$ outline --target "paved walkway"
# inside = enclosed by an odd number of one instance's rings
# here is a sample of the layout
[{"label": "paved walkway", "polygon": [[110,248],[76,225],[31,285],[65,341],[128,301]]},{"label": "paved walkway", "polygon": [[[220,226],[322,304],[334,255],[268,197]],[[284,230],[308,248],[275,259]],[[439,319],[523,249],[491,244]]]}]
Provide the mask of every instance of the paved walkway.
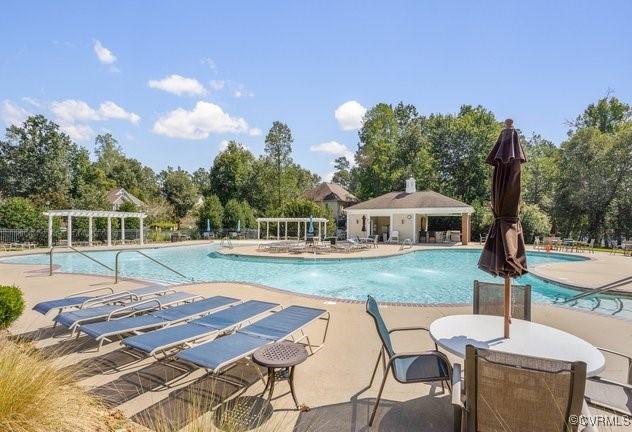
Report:
[{"label": "paved walkway", "polygon": [[[10,330],[15,334],[31,335],[45,354],[58,358],[59,365],[76,371],[79,383],[107,400],[109,406],[116,408],[135,421],[151,425],[151,419],[168,417],[174,427],[183,427],[190,421],[189,412],[192,408],[209,405],[220,390],[226,396],[246,389],[237,400],[248,406],[257,406],[265,419],[262,430],[287,431],[368,431],[367,421],[379,384],[366,389],[380,345],[373,325],[361,304],[335,303],[297,296],[287,292],[273,291],[261,287],[230,283],[206,283],[179,287],[179,289],[208,296],[220,294],[247,299],[256,299],[325,308],[331,312],[331,325],[325,348],[310,358],[296,370],[296,389],[299,401],[311,407],[311,411],[300,413],[292,409],[293,402],[285,382],[277,384],[278,395],[269,406],[258,394],[264,389],[250,365],[243,363],[225,376],[211,377],[196,369],[187,374],[169,362],[158,363],[151,359],[138,359],[122,349],[118,343],[107,344],[99,353],[95,351],[96,345],[85,335],[74,341],[62,332],[55,338],[50,337],[51,320],[28,309]],[[449,395],[441,393],[440,387],[422,384],[402,385],[389,378],[384,393],[384,399],[372,431],[452,431],[452,409]],[[550,306],[535,305],[534,320],[575,334],[598,346],[609,347],[632,355],[632,322]],[[85,288],[111,285],[111,279],[94,276],[59,274],[49,277],[46,266],[0,264],[0,284],[16,284],[24,291],[28,308],[40,300],[62,296]],[[437,318],[456,313],[470,313],[470,305],[459,307],[419,307],[389,306],[382,309],[388,326],[428,325]],[[432,348],[432,343],[427,335],[408,332],[395,339],[397,350],[412,351]],[[609,357],[606,376],[623,379],[627,365]],[[322,325],[316,324],[308,329],[308,336],[316,339],[322,335]],[[140,282],[124,281],[115,287],[121,289],[141,286]],[[600,428],[606,431],[623,429]]]}]

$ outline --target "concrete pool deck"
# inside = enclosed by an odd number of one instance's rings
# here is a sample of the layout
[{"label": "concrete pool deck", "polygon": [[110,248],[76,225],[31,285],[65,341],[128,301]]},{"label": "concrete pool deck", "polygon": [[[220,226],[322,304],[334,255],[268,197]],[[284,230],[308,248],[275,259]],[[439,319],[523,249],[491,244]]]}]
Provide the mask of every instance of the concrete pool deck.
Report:
[{"label": "concrete pool deck", "polygon": [[[251,367],[242,365],[226,376],[215,377],[205,376],[201,370],[195,370],[186,376],[166,363],[158,363],[151,359],[139,360],[123,350],[118,342],[108,344],[99,352],[95,351],[96,344],[84,335],[75,341],[62,331],[57,338],[50,338],[51,319],[29,310],[35,303],[85,289],[112,285],[112,278],[86,275],[56,274],[50,278],[47,266],[0,264],[0,284],[15,284],[23,290],[28,309],[10,329],[13,334],[31,336],[44,353],[58,358],[59,366],[77,370],[79,384],[107,400],[108,405],[121,411],[134,421],[147,425],[152,418],[167,416],[176,430],[189,422],[187,411],[190,407],[202,405],[216,396],[214,388],[230,393],[239,390],[238,382],[245,390],[238,400],[247,405],[258,405],[268,418],[259,430],[290,431],[368,431],[367,421],[379,386],[377,381],[370,389],[366,389],[380,345],[374,326],[365,312],[363,304],[325,301],[252,285],[231,283],[207,283],[177,286],[181,290],[206,296],[221,295],[278,302],[285,305],[296,304],[327,309],[332,315],[326,346],[296,369],[296,389],[300,402],[312,407],[309,412],[296,412],[285,382],[279,382],[271,407],[259,397],[264,385],[257,380]],[[452,431],[452,409],[449,396],[441,393],[440,387],[418,384],[400,385],[389,377],[375,424],[370,430],[391,431]],[[532,320],[573,333],[593,344],[632,354],[632,322],[564,308],[535,304]],[[388,306],[381,309],[389,327],[418,325],[429,326],[432,321],[446,315],[471,312],[471,305],[453,307],[425,307]],[[427,335],[401,334],[395,341],[398,350],[412,351],[432,348],[432,342]],[[607,357],[606,376],[623,380],[628,366],[618,359]],[[322,335],[323,326],[316,322],[306,333],[315,340]],[[117,290],[146,285],[142,282],[127,280],[117,285]],[[632,429],[601,427],[600,430],[615,431]],[[451,361],[463,361],[451,355]],[[593,415],[600,412],[592,408]]]}]

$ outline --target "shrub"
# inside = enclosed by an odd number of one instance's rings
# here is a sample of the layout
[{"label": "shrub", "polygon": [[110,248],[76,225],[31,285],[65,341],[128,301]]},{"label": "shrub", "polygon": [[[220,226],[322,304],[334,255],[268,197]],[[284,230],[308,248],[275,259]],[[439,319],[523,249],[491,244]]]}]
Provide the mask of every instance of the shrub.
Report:
[{"label": "shrub", "polygon": [[228,229],[233,230],[237,228],[238,221],[242,220],[241,221],[242,225],[244,222],[242,216],[242,210],[239,202],[235,199],[231,199],[226,202],[224,208],[223,223],[224,227]]},{"label": "shrub", "polygon": [[14,286],[0,286],[0,329],[8,328],[23,312],[25,305],[22,293],[20,289]]},{"label": "shrub", "polygon": [[84,432],[102,430],[104,411],[94,399],[73,383],[73,377],[68,373],[56,368],[53,361],[44,357],[34,348],[24,343],[17,343],[0,336],[0,414],[0,430],[15,432],[53,431],[60,432]]},{"label": "shrub", "polygon": [[551,224],[548,216],[540,208],[537,204],[522,204],[520,212],[520,217],[523,230],[523,234],[525,242],[530,243],[534,241],[534,237],[539,236],[544,236],[550,232]]},{"label": "shrub", "polygon": [[45,218],[32,202],[28,198],[15,197],[0,201],[0,228],[25,229],[44,228],[46,222]]},{"label": "shrub", "polygon": [[212,195],[205,198],[203,204],[198,210],[198,228],[202,231],[206,231],[207,224],[206,220],[209,219],[211,226],[211,230],[218,230],[222,227],[224,211],[219,199],[216,195]]}]

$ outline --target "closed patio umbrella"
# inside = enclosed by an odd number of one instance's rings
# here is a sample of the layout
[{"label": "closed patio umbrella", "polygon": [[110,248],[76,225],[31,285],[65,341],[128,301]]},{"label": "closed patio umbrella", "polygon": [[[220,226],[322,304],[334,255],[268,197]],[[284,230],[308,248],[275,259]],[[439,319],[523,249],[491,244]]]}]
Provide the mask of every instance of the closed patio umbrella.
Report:
[{"label": "closed patio umbrella", "polygon": [[508,339],[509,333],[511,302],[511,279],[527,273],[527,264],[522,227],[518,215],[521,196],[521,164],[526,162],[526,157],[520,144],[518,136],[511,119],[507,119],[495,145],[485,161],[494,167],[492,186],[492,208],[494,219],[478,263],[479,268],[495,276],[504,276],[505,299],[504,304],[504,336]]},{"label": "closed patio umbrella", "polygon": [[237,232],[239,233],[241,231],[240,220],[238,220],[237,227]]},{"label": "closed patio umbrella", "polygon": [[309,217],[308,233],[311,234],[315,233],[314,232],[313,220],[313,216],[311,214]]}]

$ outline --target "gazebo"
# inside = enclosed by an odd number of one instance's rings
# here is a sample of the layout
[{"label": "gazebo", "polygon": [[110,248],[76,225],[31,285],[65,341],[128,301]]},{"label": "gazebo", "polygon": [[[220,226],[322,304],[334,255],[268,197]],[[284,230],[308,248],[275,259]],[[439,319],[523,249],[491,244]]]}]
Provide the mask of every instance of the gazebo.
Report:
[{"label": "gazebo", "polygon": [[81,217],[88,218],[88,245],[92,247],[93,237],[93,218],[107,218],[107,246],[111,246],[112,242],[111,227],[111,218],[117,218],[121,220],[121,242],[125,243],[125,218],[139,218],[139,241],[141,245],[144,243],[143,228],[143,221],[147,214],[140,212],[99,211],[87,210],[79,210],[72,209],[68,210],[50,210],[43,213],[48,219],[48,246],[52,248],[53,238],[53,217],[63,217],[67,218],[67,242],[68,246],[72,246],[72,217]]},{"label": "gazebo", "polygon": [[[270,239],[270,223],[276,224],[276,238],[281,239],[281,225],[284,224],[284,238],[288,240],[288,223],[297,223],[297,235],[300,239],[301,227],[301,223],[303,226],[304,238],[307,238],[307,231],[310,218],[308,217],[299,218],[295,217],[270,217],[266,218],[257,218],[257,238],[261,240],[261,223],[266,223],[266,239]],[[327,232],[327,224],[328,220],[325,218],[317,218],[315,217],[311,219],[313,224],[317,224],[318,230],[318,238],[322,238],[322,232]],[[323,225],[324,223],[324,229],[321,229]]]}]

